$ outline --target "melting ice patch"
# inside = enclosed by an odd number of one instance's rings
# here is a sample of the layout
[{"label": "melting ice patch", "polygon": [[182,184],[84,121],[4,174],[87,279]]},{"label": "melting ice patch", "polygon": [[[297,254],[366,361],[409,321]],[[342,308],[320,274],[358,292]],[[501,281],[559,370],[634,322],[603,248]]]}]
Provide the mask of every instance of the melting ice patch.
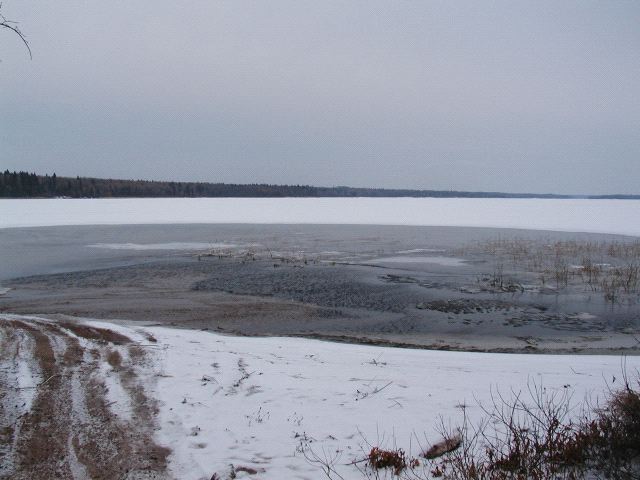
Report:
[{"label": "melting ice patch", "polygon": [[102,243],[87,245],[87,247],[120,250],[202,250],[208,250],[218,248],[230,248],[235,247],[238,245],[226,243],[213,243],[191,242],[170,242],[168,243],[152,243],[148,244],[126,243]]},{"label": "melting ice patch", "polygon": [[442,252],[446,251],[442,249],[420,248],[414,248],[416,249],[402,250],[395,253],[402,254],[425,253],[426,252]]},{"label": "melting ice patch", "polygon": [[466,264],[465,260],[459,258],[440,256],[396,256],[392,257],[385,257],[372,260],[375,263],[402,263],[406,264],[411,263],[425,263],[456,267],[465,266]]}]

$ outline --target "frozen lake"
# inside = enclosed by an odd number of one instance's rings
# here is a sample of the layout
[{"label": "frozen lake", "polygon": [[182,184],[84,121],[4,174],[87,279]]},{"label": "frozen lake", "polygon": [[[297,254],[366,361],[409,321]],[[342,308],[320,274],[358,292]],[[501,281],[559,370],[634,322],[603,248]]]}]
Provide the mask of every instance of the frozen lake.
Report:
[{"label": "frozen lake", "polygon": [[220,223],[275,224],[351,224],[485,227],[606,233],[640,236],[640,200],[532,199],[404,198],[136,198],[125,199],[0,199],[0,228],[70,225],[165,224],[216,224]]}]

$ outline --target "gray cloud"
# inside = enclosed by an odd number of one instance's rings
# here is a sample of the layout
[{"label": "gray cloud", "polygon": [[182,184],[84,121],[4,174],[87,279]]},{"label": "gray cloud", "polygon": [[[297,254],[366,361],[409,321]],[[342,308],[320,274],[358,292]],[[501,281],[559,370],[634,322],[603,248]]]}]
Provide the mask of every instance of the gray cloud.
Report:
[{"label": "gray cloud", "polygon": [[640,5],[636,2],[387,2],[226,1],[220,2],[116,1],[21,2],[10,0],[2,7],[8,18],[19,19],[35,54],[32,62],[15,38],[0,31],[0,143],[0,167],[96,176],[237,182],[303,183],[335,185],[573,193],[638,193],[640,166]]}]

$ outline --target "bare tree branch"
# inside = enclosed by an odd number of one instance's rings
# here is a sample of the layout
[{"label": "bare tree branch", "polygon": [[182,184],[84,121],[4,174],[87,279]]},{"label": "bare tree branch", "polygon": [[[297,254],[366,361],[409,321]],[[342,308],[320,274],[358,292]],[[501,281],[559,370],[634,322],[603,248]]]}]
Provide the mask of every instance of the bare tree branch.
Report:
[{"label": "bare tree branch", "polygon": [[[32,52],[28,42],[25,36],[21,31],[18,26],[17,22],[12,21],[7,19],[1,12],[0,15],[0,27],[2,27],[10,30],[17,34],[20,39],[24,44],[28,51],[31,60],[32,58]],[[2,7],[2,3],[0,3],[0,10]]]}]

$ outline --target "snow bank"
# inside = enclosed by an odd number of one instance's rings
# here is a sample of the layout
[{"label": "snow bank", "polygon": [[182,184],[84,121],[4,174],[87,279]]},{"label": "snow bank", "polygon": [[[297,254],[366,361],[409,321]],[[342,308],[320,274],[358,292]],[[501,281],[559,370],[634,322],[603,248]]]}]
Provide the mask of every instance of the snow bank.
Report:
[{"label": "snow bank", "polygon": [[640,236],[640,200],[609,200],[507,199],[419,198],[161,198],[157,199],[143,198],[139,199],[54,199],[0,200],[0,228],[59,225],[210,223],[357,224],[458,226],[511,228],[623,234]]}]

